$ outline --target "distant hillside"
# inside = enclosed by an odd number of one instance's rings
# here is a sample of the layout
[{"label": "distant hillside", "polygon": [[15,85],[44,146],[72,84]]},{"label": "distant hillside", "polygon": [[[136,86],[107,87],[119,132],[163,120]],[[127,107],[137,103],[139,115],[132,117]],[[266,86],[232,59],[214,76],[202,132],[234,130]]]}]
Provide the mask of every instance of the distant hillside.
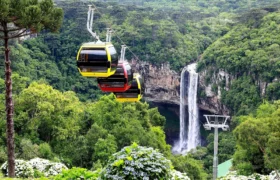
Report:
[{"label": "distant hillside", "polygon": [[[203,54],[201,60],[199,63],[199,71],[207,70],[208,82],[223,87],[227,86],[228,91],[222,90],[222,100],[232,111],[236,112],[240,109],[245,112],[250,110],[250,108],[254,107],[261,102],[261,99],[276,100],[280,98],[280,84],[279,80],[280,74],[280,37],[279,33],[280,23],[280,12],[275,8],[273,9],[265,9],[253,10],[249,12],[244,16],[239,18],[239,23],[229,32],[210,46]],[[216,81],[212,79],[221,69],[231,76],[231,83],[226,85],[225,81]]]}]

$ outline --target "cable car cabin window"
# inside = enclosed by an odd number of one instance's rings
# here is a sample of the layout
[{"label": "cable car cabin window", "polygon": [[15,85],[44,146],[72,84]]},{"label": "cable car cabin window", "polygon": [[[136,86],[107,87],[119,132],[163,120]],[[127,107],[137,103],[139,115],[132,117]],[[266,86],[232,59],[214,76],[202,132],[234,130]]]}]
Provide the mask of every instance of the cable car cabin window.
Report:
[{"label": "cable car cabin window", "polygon": [[116,51],[114,47],[115,46],[111,46],[108,48],[111,58],[111,66],[112,70],[115,70],[118,64],[118,56]]},{"label": "cable car cabin window", "polygon": [[128,91],[132,90],[133,89],[138,89],[138,85],[136,80],[133,80],[131,86],[131,87]]},{"label": "cable car cabin window", "polygon": [[108,60],[106,50],[103,48],[83,48],[80,53],[80,59],[78,60],[83,61],[89,62],[94,61],[100,61],[107,62]]},{"label": "cable car cabin window", "polygon": [[116,87],[120,88],[124,87],[125,83],[124,79],[117,79],[119,78],[113,79],[109,79],[105,78],[107,79],[98,80],[99,85],[104,88],[108,87],[108,88],[112,87]]},{"label": "cable car cabin window", "polygon": [[113,77],[124,78],[124,70],[122,66],[117,66],[116,72],[111,76]]},{"label": "cable car cabin window", "polygon": [[106,88],[124,88],[125,84],[127,81],[124,75],[124,70],[122,65],[118,65],[117,68],[116,72],[114,74],[107,78],[99,78],[97,79],[98,83],[101,86],[99,87]]},{"label": "cable car cabin window", "polygon": [[86,47],[81,50],[80,55],[78,61],[78,65],[81,71],[84,72],[107,72],[108,68],[108,61],[107,54],[105,48],[88,48]]}]

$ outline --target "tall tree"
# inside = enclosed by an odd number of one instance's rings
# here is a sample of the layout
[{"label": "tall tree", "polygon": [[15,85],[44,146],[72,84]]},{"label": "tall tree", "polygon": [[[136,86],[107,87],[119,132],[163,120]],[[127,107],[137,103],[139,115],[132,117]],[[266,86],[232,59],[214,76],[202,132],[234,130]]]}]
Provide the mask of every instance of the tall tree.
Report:
[{"label": "tall tree", "polygon": [[62,21],[63,13],[62,9],[55,7],[52,0],[0,0],[0,39],[4,39],[5,57],[5,75],[6,97],[6,110],[7,132],[8,163],[9,177],[15,177],[15,167],[14,144],[14,134],[13,111],[14,107],[12,98],[11,61],[9,58],[9,51],[8,41],[11,39],[18,38],[39,32],[43,29],[49,30],[52,32],[56,32],[60,28]]},{"label": "tall tree", "polygon": [[[279,149],[280,135],[280,102],[279,100],[272,103],[274,104],[265,103],[259,106],[256,112],[256,116],[249,115],[240,117],[238,121],[241,122],[234,130],[234,134],[236,138],[237,148],[233,157],[233,163],[236,168],[238,173],[244,175],[248,175],[256,172],[258,173],[267,174],[271,172],[271,170],[276,170],[280,168],[280,153]],[[279,178],[279,175],[276,176]]]}]

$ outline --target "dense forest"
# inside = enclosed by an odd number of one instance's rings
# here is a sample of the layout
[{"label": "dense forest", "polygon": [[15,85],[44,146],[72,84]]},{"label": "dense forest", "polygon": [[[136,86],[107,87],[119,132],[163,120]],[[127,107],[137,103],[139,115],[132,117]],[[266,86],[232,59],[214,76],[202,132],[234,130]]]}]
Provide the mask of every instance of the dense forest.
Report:
[{"label": "dense forest", "polygon": [[[185,156],[171,154],[171,145],[166,143],[164,130],[166,119],[159,112],[157,108],[150,108],[147,102],[127,103],[123,104],[115,101],[112,94],[105,94],[100,91],[95,78],[84,78],[79,74],[76,64],[77,51],[81,44],[92,40],[86,29],[87,5],[92,2],[97,7],[93,28],[104,40],[107,26],[115,30],[112,39],[118,53],[123,42],[129,47],[126,58],[149,62],[155,66],[168,61],[172,69],[178,72],[186,65],[192,62],[198,62],[198,71],[206,74],[205,80],[216,94],[220,88],[222,103],[228,107],[232,116],[231,132],[219,133],[219,163],[233,158],[233,169],[242,175],[249,175],[254,173],[267,174],[280,168],[279,162],[280,124],[279,112],[280,86],[279,77],[280,63],[280,37],[279,33],[280,23],[279,0],[233,0],[229,1],[217,0],[198,0],[194,1],[176,0],[145,0],[85,1],[73,0],[69,1],[55,0],[56,5],[64,10],[64,21],[58,34],[44,31],[26,40],[16,40],[10,41],[13,76],[13,93],[15,109],[15,132],[16,158],[27,160],[38,157],[65,164],[71,171],[56,177],[59,179],[75,178],[74,174],[84,173],[92,178],[115,179],[112,173],[124,167],[123,164],[140,157],[146,153],[150,156],[144,158],[158,159],[162,173],[152,177],[171,179],[170,170],[174,169],[183,173],[191,179],[211,179],[213,158],[213,133],[208,134],[206,147],[199,147]],[[0,164],[4,163],[7,159],[6,141],[5,104],[0,103]],[[0,101],[5,103],[4,71],[0,71]],[[230,82],[215,80],[220,70],[229,74]],[[4,59],[4,49],[1,48],[0,59]],[[142,146],[154,148],[158,151],[146,149]],[[4,66],[4,61],[0,61],[0,68]],[[35,177],[44,177],[39,172]],[[129,177],[119,173],[118,177]],[[205,92],[199,92],[202,99]],[[148,172],[143,172],[143,178]],[[148,163],[142,165],[148,167]],[[91,174],[89,170],[96,173]]]}]

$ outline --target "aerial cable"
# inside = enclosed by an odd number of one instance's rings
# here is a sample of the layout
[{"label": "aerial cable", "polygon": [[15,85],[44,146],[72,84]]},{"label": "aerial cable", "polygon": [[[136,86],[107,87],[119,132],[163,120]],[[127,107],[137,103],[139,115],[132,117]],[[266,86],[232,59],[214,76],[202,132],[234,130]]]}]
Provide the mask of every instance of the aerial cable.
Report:
[{"label": "aerial cable", "polygon": [[[138,61],[140,59],[131,51],[133,50],[129,50],[131,49],[127,46],[127,48]],[[125,45],[124,41],[122,41],[122,39],[118,36],[115,34],[115,36],[119,39],[121,43]]]}]

